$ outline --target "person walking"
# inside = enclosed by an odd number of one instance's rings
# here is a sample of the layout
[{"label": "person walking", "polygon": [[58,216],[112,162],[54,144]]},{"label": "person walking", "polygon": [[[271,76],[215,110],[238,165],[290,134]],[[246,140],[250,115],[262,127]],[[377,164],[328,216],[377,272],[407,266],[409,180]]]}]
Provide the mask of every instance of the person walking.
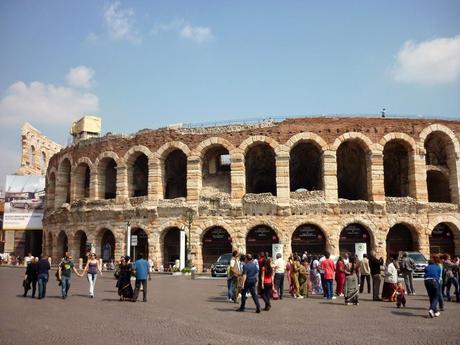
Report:
[{"label": "person walking", "polygon": [[133,302],[137,301],[138,296],[139,294],[140,286],[142,283],[143,291],[143,302],[147,302],[147,276],[150,281],[151,279],[149,265],[148,261],[143,258],[143,253],[139,253],[138,258],[134,263],[134,267],[136,274],[135,290],[134,291]]},{"label": "person walking", "polygon": [[82,275],[83,276],[87,273],[87,279],[89,283],[89,294],[90,298],[94,298],[94,291],[97,278],[97,274],[98,270],[102,278],[102,271],[100,263],[97,259],[96,254],[92,252],[89,256],[89,260],[88,260],[83,272]]},{"label": "person walking", "polygon": [[235,249],[232,253],[232,257],[230,261],[229,269],[230,281],[228,284],[230,285],[230,288],[228,296],[229,297],[229,301],[232,300],[235,304],[236,302],[237,304],[239,291],[238,290],[238,279],[241,275],[241,273],[239,261],[239,251]]},{"label": "person walking", "polygon": [[452,262],[449,254],[446,254],[443,259],[443,269],[444,273],[443,276],[445,280],[445,289],[447,301],[451,301],[451,296],[450,291],[453,284],[454,287],[454,291],[456,298],[456,302],[460,304],[459,282],[458,284],[457,276],[458,266]]},{"label": "person walking", "polygon": [[32,285],[32,298],[35,298],[36,289],[38,280],[38,261],[36,258],[32,258],[27,265],[25,276],[24,294],[23,295],[25,298]]},{"label": "person walking", "polygon": [[260,306],[258,298],[256,291],[256,287],[258,276],[258,269],[252,259],[252,255],[248,253],[245,257],[245,264],[243,267],[243,277],[242,281],[244,286],[242,292],[241,303],[240,308],[236,310],[240,312],[245,312],[245,306],[247,297],[246,296],[247,292],[250,292],[253,300],[256,306],[256,313],[260,313]]},{"label": "person walking", "polygon": [[390,257],[386,266],[384,276],[384,283],[382,293],[382,297],[383,301],[389,302],[395,302],[395,296],[394,292],[396,291],[396,285],[398,281],[397,270],[394,264],[394,258]]},{"label": "person walking", "polygon": [[344,296],[345,277],[346,275],[345,270],[346,272],[346,266],[341,256],[339,256],[336,265],[335,279],[336,281],[336,295],[339,296]]},{"label": "person walking", "polygon": [[62,261],[60,265],[59,264],[58,273],[59,279],[61,283],[62,298],[65,299],[67,298],[71,283],[71,274],[73,270],[77,276],[82,277],[83,275],[79,273],[75,267],[70,254],[68,254]]},{"label": "person walking", "polygon": [[274,261],[275,269],[275,277],[274,282],[276,291],[278,292],[279,297],[280,301],[283,297],[284,283],[284,273],[286,268],[286,264],[283,258],[282,257],[281,253],[277,253],[275,263]]},{"label": "person walking", "polygon": [[400,270],[403,277],[406,288],[407,293],[410,295],[415,295],[415,291],[413,281],[413,272],[415,269],[415,263],[413,259],[409,257],[407,252],[404,252],[402,256],[400,267]]},{"label": "person walking", "polygon": [[304,298],[300,294],[299,273],[300,269],[300,265],[299,261],[298,256],[295,255],[291,266],[291,279],[293,287],[293,297],[296,298]]},{"label": "person walking", "polygon": [[369,261],[370,271],[372,278],[373,301],[381,301],[380,296],[379,298],[381,279],[381,265],[380,261],[376,256],[374,251],[372,251],[369,257]]},{"label": "person walking", "polygon": [[116,286],[118,289],[118,294],[120,298],[120,301],[128,300],[132,300],[134,294],[131,283],[131,279],[132,265],[130,262],[130,256],[126,256],[121,258],[119,267],[118,278]]},{"label": "person walking", "polygon": [[441,315],[437,308],[439,300],[440,289],[441,269],[438,264],[435,256],[432,256],[429,261],[427,267],[425,267],[424,284],[430,300],[429,315],[432,319],[433,318]]},{"label": "person walking", "polygon": [[310,268],[310,274],[312,290],[312,293],[318,295],[323,295],[324,297],[324,293],[322,287],[321,275],[320,275],[318,267],[319,267],[319,262],[317,257],[316,256],[312,258],[312,260]]},{"label": "person walking", "polygon": [[264,311],[265,310],[267,311],[271,309],[270,297],[273,286],[273,275],[274,273],[271,261],[268,257],[264,262],[262,268],[261,281],[262,293],[262,297],[264,301],[265,305]]},{"label": "person walking", "polygon": [[46,286],[49,279],[49,272],[50,268],[51,268],[49,263],[48,258],[46,255],[42,255],[40,260],[38,262],[38,299],[42,299],[45,298],[46,294]]},{"label": "person walking", "polygon": [[369,294],[371,291],[371,285],[370,280],[371,276],[371,272],[369,264],[369,260],[367,254],[363,254],[363,259],[361,260],[361,264],[360,266],[361,270],[360,285],[359,294],[363,293],[364,289],[364,283],[366,280],[367,286],[367,293]]},{"label": "person walking", "polygon": [[348,305],[352,304],[357,305],[359,304],[358,285],[357,267],[356,260],[356,256],[351,256],[349,259],[349,263],[347,264],[344,272],[346,276],[345,281],[345,304]]},{"label": "person walking", "polygon": [[302,297],[305,298],[309,297],[309,286],[308,281],[309,283],[310,270],[310,266],[308,262],[308,257],[304,258],[304,256],[302,256],[302,257],[299,270],[299,280],[300,290],[299,292]]},{"label": "person walking", "polygon": [[335,273],[335,266],[334,262],[330,257],[330,253],[326,251],[325,254],[325,260],[322,261],[320,265],[321,268],[324,272],[324,279],[326,290],[326,296],[325,298],[329,300],[336,299],[336,298],[333,294],[333,281]]}]

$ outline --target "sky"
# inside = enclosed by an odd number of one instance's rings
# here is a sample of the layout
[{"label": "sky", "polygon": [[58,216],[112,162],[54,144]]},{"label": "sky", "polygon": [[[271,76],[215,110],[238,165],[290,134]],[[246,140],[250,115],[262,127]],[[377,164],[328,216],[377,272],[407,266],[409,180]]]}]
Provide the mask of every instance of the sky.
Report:
[{"label": "sky", "polygon": [[55,141],[65,145],[69,139],[68,131],[73,121],[86,114],[102,116],[103,133],[133,133],[144,128],[154,128],[176,123],[198,123],[253,118],[284,117],[323,114],[379,114],[384,106],[388,115],[401,115],[460,119],[460,1],[283,1],[105,1],[91,0],[73,1],[47,0],[39,1],[5,0],[0,2],[0,186],[4,186],[5,175],[18,170],[20,159],[20,128],[26,121]]}]

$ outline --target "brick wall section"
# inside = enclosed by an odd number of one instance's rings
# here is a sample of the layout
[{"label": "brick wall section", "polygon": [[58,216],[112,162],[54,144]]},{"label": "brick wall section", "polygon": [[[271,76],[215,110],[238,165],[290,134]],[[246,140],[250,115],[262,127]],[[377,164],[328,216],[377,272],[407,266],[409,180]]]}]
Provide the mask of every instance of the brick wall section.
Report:
[{"label": "brick wall section", "polygon": [[[255,225],[266,224],[273,228],[284,245],[285,255],[290,252],[292,234],[299,225],[309,223],[318,225],[326,235],[328,249],[334,254],[339,254],[339,233],[349,223],[361,223],[371,235],[371,246],[382,256],[386,255],[386,236],[393,225],[403,223],[410,229],[419,250],[429,255],[429,235],[438,222],[447,222],[454,234],[456,254],[460,254],[459,174],[460,170],[460,121],[403,119],[319,117],[317,118],[289,119],[279,123],[266,123],[259,127],[240,125],[236,131],[234,126],[204,129],[171,129],[143,130],[132,136],[114,135],[88,140],[64,149],[51,158],[47,176],[59,172],[61,162],[67,158],[71,161],[73,177],[79,162],[86,161],[91,168],[90,199],[75,200],[75,192],[71,191],[71,204],[53,205],[46,210],[44,224],[45,238],[49,243],[44,248],[52,248],[60,231],[65,231],[69,239],[79,230],[83,230],[96,249],[100,247],[98,234],[102,228],[109,228],[116,237],[116,258],[125,251],[126,223],[143,228],[149,236],[149,256],[159,264],[163,262],[163,238],[169,227],[184,227],[183,215],[186,209],[193,209],[197,212],[192,225],[192,254],[195,262],[200,268],[202,261],[202,234],[212,226],[222,226],[229,232],[234,246],[244,251],[246,234]],[[307,200],[294,208],[289,191],[289,151],[296,143],[303,140],[315,142],[323,153],[323,196],[320,202]],[[367,154],[367,177],[369,201],[350,201],[337,199],[337,150],[340,144],[349,140],[357,141]],[[276,155],[276,171],[277,197],[268,200],[261,195],[255,197],[255,204],[249,205],[242,200],[245,194],[245,176],[244,155],[249,146],[264,142],[272,147]],[[231,183],[230,204],[225,206],[204,205],[201,196],[201,161],[205,149],[213,145],[221,145],[228,149],[231,159]],[[433,131],[447,136],[451,144],[447,149],[449,160],[449,181],[453,202],[449,204],[428,203],[427,191],[424,140]],[[401,140],[409,149],[409,197],[396,200],[396,208],[386,201],[384,187],[383,152],[384,144],[392,140]],[[163,200],[164,159],[175,147],[181,149],[187,155],[187,200]],[[128,198],[129,157],[136,152],[143,152],[149,159],[149,195],[141,198]],[[117,164],[117,198],[113,200],[100,200],[97,169],[100,159],[111,156]],[[77,245],[70,240],[68,246]]]}]

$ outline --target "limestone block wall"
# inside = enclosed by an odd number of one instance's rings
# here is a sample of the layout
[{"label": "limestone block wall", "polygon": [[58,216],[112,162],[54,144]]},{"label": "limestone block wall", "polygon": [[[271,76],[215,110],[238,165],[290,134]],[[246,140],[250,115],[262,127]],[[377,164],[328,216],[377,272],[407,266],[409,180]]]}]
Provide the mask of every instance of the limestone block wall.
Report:
[{"label": "limestone block wall", "polygon": [[[144,130],[132,136],[114,135],[84,141],[67,148],[52,157],[47,173],[47,207],[44,220],[45,248],[54,256],[58,257],[62,248],[62,238],[67,237],[70,249],[76,253],[80,242],[75,237],[78,231],[83,231],[100,255],[102,234],[109,229],[115,238],[115,258],[126,252],[126,224],[145,230],[148,236],[149,257],[159,265],[164,261],[165,234],[172,228],[187,229],[184,214],[188,209],[195,212],[191,228],[191,253],[195,264],[202,268],[204,233],[216,226],[224,228],[231,239],[231,245],[245,252],[248,232],[257,225],[265,225],[273,229],[284,247],[284,254],[289,256],[294,231],[302,224],[314,224],[320,228],[326,239],[326,248],[335,255],[339,255],[341,231],[348,225],[355,223],[364,227],[369,234],[371,248],[384,258],[387,254],[387,239],[390,229],[400,223],[410,231],[415,248],[429,256],[430,236],[437,224],[446,223],[452,232],[456,255],[460,253],[459,173],[460,163],[460,121],[360,118],[316,118],[290,119],[280,122],[210,128],[191,128]],[[304,142],[313,143],[321,151],[322,191],[290,191],[290,152],[295,145]],[[338,198],[340,186],[337,152],[341,144],[354,141],[364,154],[367,196],[360,200]],[[431,134],[442,136],[448,144],[445,148],[448,159],[446,182],[451,196],[450,202],[428,203],[427,174],[425,140]],[[262,144],[275,153],[276,196],[265,193],[248,195],[246,187],[248,170],[256,168],[245,164],[249,148]],[[230,192],[221,192],[211,196],[202,194],[203,160],[208,149],[218,146],[225,148],[230,155]],[[383,164],[386,144],[397,141],[405,148],[408,158],[408,194],[401,197],[393,197],[386,194],[384,181],[389,175]],[[166,158],[175,150],[181,150],[187,158],[186,183],[186,196],[168,200],[164,198],[167,179],[164,166]],[[144,154],[148,160],[147,195],[130,198],[131,185],[135,179],[133,175],[133,157]],[[101,165],[106,157],[116,162],[116,198],[104,200],[104,172]],[[82,163],[90,169],[89,197],[82,197]],[[70,203],[65,203],[67,191],[70,190]]]}]

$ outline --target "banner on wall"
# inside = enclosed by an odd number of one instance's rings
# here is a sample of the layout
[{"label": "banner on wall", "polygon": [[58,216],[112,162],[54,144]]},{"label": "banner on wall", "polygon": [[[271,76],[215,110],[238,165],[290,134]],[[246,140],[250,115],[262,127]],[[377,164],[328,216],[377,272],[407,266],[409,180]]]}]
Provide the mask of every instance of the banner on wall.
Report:
[{"label": "banner on wall", "polygon": [[45,200],[45,176],[27,176],[9,175],[6,177],[5,192],[5,197],[3,225],[3,230],[38,230],[42,229],[42,222]]}]

